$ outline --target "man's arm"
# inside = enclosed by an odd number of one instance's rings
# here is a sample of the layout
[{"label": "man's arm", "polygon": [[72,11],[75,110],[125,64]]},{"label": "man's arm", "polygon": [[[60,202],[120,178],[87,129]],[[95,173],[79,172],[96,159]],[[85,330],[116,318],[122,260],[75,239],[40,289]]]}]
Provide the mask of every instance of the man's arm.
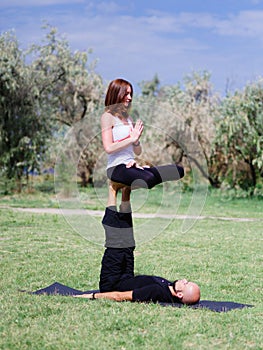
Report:
[{"label": "man's arm", "polygon": [[[113,291],[114,292],[97,293],[93,293],[77,295],[74,295],[74,297],[92,299],[107,299],[116,301],[120,302],[121,301],[132,301],[132,299],[133,291],[127,291],[123,292]],[[94,294],[94,298],[93,296]]]},{"label": "man's arm", "polygon": [[117,301],[119,302],[122,301],[151,302],[155,302],[160,301],[167,302],[171,301],[172,298],[169,292],[164,294],[164,288],[157,284],[152,284],[140,288],[136,288],[133,290],[121,292],[117,291],[101,293],[93,293],[78,295],[73,296],[75,297],[93,299],[107,299]]}]

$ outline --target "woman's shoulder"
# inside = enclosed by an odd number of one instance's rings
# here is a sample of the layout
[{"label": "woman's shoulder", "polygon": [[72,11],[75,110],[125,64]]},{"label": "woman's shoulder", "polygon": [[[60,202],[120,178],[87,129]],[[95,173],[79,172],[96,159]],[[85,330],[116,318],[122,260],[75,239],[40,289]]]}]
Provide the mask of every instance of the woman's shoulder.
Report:
[{"label": "woman's shoulder", "polygon": [[107,111],[103,112],[103,113],[101,117],[102,118],[109,118],[107,119],[112,118],[114,117],[110,112]]},{"label": "woman's shoulder", "polygon": [[111,113],[107,112],[104,112],[101,117],[101,122],[104,123],[110,124],[114,125],[114,117]]}]

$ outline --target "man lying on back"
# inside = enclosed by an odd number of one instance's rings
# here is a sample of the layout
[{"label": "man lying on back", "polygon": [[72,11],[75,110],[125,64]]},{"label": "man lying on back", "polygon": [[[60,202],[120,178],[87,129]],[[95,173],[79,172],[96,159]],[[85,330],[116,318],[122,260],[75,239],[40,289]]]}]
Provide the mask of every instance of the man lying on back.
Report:
[{"label": "man lying on back", "polygon": [[142,276],[136,276],[123,281],[118,287],[123,291],[116,291],[100,293],[92,293],[77,295],[75,297],[91,299],[107,299],[117,301],[148,302],[154,302],[181,303],[190,305],[197,303],[200,299],[200,288],[196,283],[185,280],[187,279],[176,280],[172,283],[164,278],[156,276],[140,275]]}]

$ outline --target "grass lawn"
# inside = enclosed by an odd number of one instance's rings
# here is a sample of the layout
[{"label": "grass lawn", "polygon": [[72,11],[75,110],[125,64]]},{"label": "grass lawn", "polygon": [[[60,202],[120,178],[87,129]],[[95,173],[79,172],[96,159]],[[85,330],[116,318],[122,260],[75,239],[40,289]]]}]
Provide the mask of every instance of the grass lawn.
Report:
[{"label": "grass lawn", "polygon": [[[134,212],[144,213],[179,214],[187,214],[191,202],[194,202],[193,210],[196,214],[223,217],[221,216],[262,218],[263,204],[263,197],[245,198],[238,198],[234,197],[226,191],[222,192],[218,190],[211,191],[204,188],[194,194],[190,192],[183,192],[180,186],[180,182],[174,184],[168,183],[157,186],[149,191],[143,189],[132,191],[131,198]],[[7,207],[56,208],[60,207],[69,208],[84,208],[94,210],[104,210],[107,200],[108,191],[106,186],[99,188],[90,188],[84,189],[78,188],[78,193],[77,197],[68,199],[58,198],[55,194],[51,195],[50,193],[40,192],[29,194],[19,194],[11,196],[0,196],[0,207]]]},{"label": "grass lawn", "polygon": [[[49,349],[124,349],[263,349],[263,301],[262,282],[263,278],[262,239],[262,215],[263,201],[250,199],[236,200],[224,199],[212,194],[207,199],[202,214],[206,216],[246,217],[261,219],[254,221],[234,221],[206,218],[196,221],[190,230],[183,233],[181,229],[182,219],[170,221],[168,226],[153,239],[137,246],[135,256],[135,274],[155,274],[171,279],[187,277],[200,285],[203,299],[240,302],[254,305],[254,307],[225,313],[218,313],[207,310],[194,310],[186,307],[179,309],[150,304],[141,304],[125,302],[119,303],[103,300],[94,301],[58,296],[36,296],[19,292],[18,289],[36,290],[57,281],[77,289],[85,290],[97,288],[103,247],[85,239],[74,230],[62,215],[22,213],[11,209],[0,208],[1,244],[1,263],[0,276],[1,290],[0,349]],[[2,198],[1,203],[5,206],[37,206],[55,206],[55,200],[46,196],[43,200],[31,197]],[[182,198],[178,213],[184,213],[190,197]],[[134,227],[142,227],[150,219],[134,219]],[[134,206],[143,211],[142,201],[139,194]],[[92,195],[83,194],[83,202],[92,201]],[[159,226],[161,218],[151,219],[155,228]],[[153,196],[152,205],[146,205],[154,212],[156,203]],[[95,201],[89,208],[104,208]],[[154,197],[158,198],[158,191],[154,192]]]}]

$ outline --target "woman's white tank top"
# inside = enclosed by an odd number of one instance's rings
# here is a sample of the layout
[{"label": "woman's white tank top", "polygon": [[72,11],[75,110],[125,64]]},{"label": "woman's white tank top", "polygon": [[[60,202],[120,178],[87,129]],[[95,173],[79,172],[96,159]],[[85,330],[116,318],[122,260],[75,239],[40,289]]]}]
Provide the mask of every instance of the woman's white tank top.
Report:
[{"label": "woman's white tank top", "polygon": [[[133,145],[130,145],[125,148],[119,151],[109,154],[108,155],[108,160],[107,169],[114,166],[121,164],[126,164],[133,160],[134,160],[134,158]],[[128,125],[123,124],[123,123],[118,117],[114,117],[114,125],[112,129],[113,139],[114,142],[116,142],[126,138],[130,135],[131,130],[133,127],[132,123],[130,119],[126,120],[128,121]]]}]

